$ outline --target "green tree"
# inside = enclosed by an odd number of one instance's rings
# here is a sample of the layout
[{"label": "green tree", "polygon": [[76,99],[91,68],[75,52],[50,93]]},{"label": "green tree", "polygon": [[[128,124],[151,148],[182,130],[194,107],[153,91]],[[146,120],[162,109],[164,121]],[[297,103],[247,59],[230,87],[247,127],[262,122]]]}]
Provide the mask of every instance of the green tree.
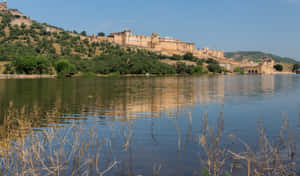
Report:
[{"label": "green tree", "polygon": [[26,28],[26,24],[22,23],[21,26],[22,29],[24,30]]},{"label": "green tree", "polygon": [[193,73],[197,74],[201,74],[205,72],[203,66],[199,65],[195,67],[194,67],[192,71]]},{"label": "green tree", "polygon": [[278,64],[274,65],[274,67],[276,70],[281,72],[283,70],[283,66],[281,64]]},{"label": "green tree", "polygon": [[207,64],[219,64],[219,62],[211,58],[208,58],[206,61]]},{"label": "green tree", "polygon": [[41,56],[36,56],[38,57],[32,56],[28,56],[24,57],[18,57],[13,60],[6,68],[5,72],[8,73],[27,74],[52,74],[51,63],[45,58]]},{"label": "green tree", "polygon": [[300,64],[294,64],[293,67],[293,72],[294,72],[300,69]]},{"label": "green tree", "polygon": [[174,54],[172,57],[169,58],[172,60],[182,60],[184,58],[182,56]]},{"label": "green tree", "polygon": [[241,68],[239,66],[234,68],[234,72],[240,72],[241,70]]},{"label": "green tree", "polygon": [[176,65],[176,73],[181,74],[186,73],[188,68],[187,69],[187,65],[183,62],[177,62]]},{"label": "green tree", "polygon": [[99,36],[103,36],[101,37],[105,36],[105,33],[104,32],[100,32],[96,35]]},{"label": "green tree", "polygon": [[217,73],[222,73],[223,69],[222,68],[219,64],[210,63],[207,67],[207,68],[210,72]]},{"label": "green tree", "polygon": [[194,59],[194,57],[192,53],[191,52],[187,52],[183,57],[184,61],[185,60],[193,61]]},{"label": "green tree", "polygon": [[63,59],[61,60],[59,60],[55,62],[55,68],[58,74],[59,75],[64,77],[69,76],[70,76],[76,73],[76,69],[75,65],[71,64],[69,60]]},{"label": "green tree", "polygon": [[197,65],[200,66],[202,66],[205,61],[204,59],[198,59],[197,61]]},{"label": "green tree", "polygon": [[82,31],[80,34],[84,36],[87,36],[87,32],[86,31]]}]

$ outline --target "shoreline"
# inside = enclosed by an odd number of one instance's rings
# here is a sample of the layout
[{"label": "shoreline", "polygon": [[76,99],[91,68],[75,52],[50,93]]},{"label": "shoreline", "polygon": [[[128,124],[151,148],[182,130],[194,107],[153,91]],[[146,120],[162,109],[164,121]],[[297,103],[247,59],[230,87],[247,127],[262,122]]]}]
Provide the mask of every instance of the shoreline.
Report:
[{"label": "shoreline", "polygon": [[56,76],[54,75],[32,75],[16,74],[0,74],[0,79],[34,79],[49,78],[56,78]]},{"label": "shoreline", "polygon": [[[3,79],[48,79],[50,78],[53,79],[58,77],[55,75],[33,75],[15,74],[0,74],[0,80]],[[148,75],[144,74],[128,74],[124,75],[119,75],[115,76],[105,75],[95,75],[91,77],[100,78],[117,77],[147,77],[164,76],[183,76],[181,75],[156,75],[152,74]],[[296,73],[292,72],[280,72],[282,73],[265,74],[268,75],[297,75]],[[70,78],[72,78],[85,77],[82,75],[75,75]],[[228,75],[241,75],[239,74],[225,74]],[[196,76],[194,75],[188,75],[191,76]],[[211,75],[209,74],[204,74],[207,75]],[[247,75],[246,73],[245,75]],[[260,76],[262,76],[261,74]]]}]

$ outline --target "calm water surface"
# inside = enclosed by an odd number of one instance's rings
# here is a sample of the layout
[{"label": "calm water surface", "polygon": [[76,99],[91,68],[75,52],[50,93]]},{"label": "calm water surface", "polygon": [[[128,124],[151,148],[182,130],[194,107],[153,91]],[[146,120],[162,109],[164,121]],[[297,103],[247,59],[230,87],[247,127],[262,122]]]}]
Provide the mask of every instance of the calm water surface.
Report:
[{"label": "calm water surface", "polygon": [[[16,118],[22,118],[23,129],[35,129],[50,128],[54,126],[67,126],[75,121],[82,130],[96,127],[98,134],[110,139],[112,143],[113,152],[112,156],[106,156],[105,161],[115,160],[122,161],[118,166],[107,175],[135,175],[139,174],[152,175],[154,165],[162,165],[160,175],[199,175],[201,151],[198,142],[198,137],[202,123],[201,119],[208,113],[208,121],[211,126],[216,126],[220,113],[224,112],[222,117],[224,121],[224,134],[231,133],[239,137],[255,148],[257,142],[258,130],[258,121],[261,121],[270,139],[278,137],[284,116],[288,116],[289,128],[294,131],[295,135],[299,140],[298,128],[300,97],[300,76],[294,75],[279,76],[226,76],[182,77],[103,78],[81,78],[61,80],[50,79],[32,80],[0,80],[0,146],[7,140],[14,140],[22,136],[15,132],[19,129],[11,129],[7,123],[10,118],[9,114],[13,111]],[[130,147],[125,152],[115,146],[122,143],[129,129],[132,129],[132,138]],[[14,133],[16,138],[6,138]]]}]

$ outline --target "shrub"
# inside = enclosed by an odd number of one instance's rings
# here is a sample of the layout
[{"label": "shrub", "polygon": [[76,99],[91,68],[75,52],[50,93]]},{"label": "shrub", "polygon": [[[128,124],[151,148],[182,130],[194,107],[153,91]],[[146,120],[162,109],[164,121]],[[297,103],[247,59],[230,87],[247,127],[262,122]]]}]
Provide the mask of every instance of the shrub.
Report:
[{"label": "shrub", "polygon": [[206,61],[207,64],[219,64],[219,62],[211,58],[208,58]]},{"label": "shrub", "polygon": [[5,72],[8,73],[27,74],[52,74],[51,63],[45,58],[41,56],[36,57],[34,56],[28,56],[26,57],[18,57],[13,60],[6,68]]},{"label": "shrub", "polygon": [[183,62],[177,62],[176,65],[176,73],[181,74],[186,73],[187,69],[187,67],[185,63]]},{"label": "shrub", "polygon": [[179,55],[174,54],[174,55],[169,58],[172,60],[179,60],[183,59],[183,57]]},{"label": "shrub", "polygon": [[95,77],[95,74],[92,72],[85,72],[87,73],[83,73],[83,77]]},{"label": "shrub", "polygon": [[193,61],[194,59],[194,57],[192,53],[189,52],[187,53],[183,56],[184,61],[185,60]]},{"label": "shrub", "polygon": [[293,67],[293,72],[294,72],[300,69],[300,64],[294,64]]},{"label": "shrub", "polygon": [[194,67],[192,72],[195,74],[200,74],[205,73],[204,68],[203,66],[199,65],[195,67]]},{"label": "shrub", "polygon": [[217,73],[222,73],[223,69],[222,68],[219,64],[210,63],[207,67],[207,68],[210,72]]},{"label": "shrub", "polygon": [[234,72],[241,72],[241,68],[238,66],[239,67],[235,67]]},{"label": "shrub", "polygon": [[274,65],[274,68],[278,71],[282,71],[283,70],[283,66],[281,64],[278,64]]},{"label": "shrub", "polygon": [[87,32],[86,31],[82,31],[80,34],[84,36],[87,36]]},{"label": "shrub", "polygon": [[204,59],[200,59],[198,60],[197,61],[197,65],[198,65],[202,66],[205,61]]},{"label": "shrub", "polygon": [[67,77],[65,76],[70,76],[76,73],[76,69],[75,65],[71,64],[69,60],[63,59],[61,60],[57,60],[59,61],[55,62],[55,68],[57,72],[60,76]]},{"label": "shrub", "polygon": [[105,33],[104,32],[100,32],[96,35],[99,36],[105,36]]}]

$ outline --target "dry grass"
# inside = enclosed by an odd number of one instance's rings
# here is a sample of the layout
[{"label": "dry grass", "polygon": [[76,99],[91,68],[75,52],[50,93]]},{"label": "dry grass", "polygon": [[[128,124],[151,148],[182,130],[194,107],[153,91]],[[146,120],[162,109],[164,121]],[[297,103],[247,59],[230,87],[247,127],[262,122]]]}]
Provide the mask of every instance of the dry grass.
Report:
[{"label": "dry grass", "polygon": [[106,167],[103,167],[103,162],[101,162],[101,151],[105,148],[109,148],[111,150],[110,140],[97,136],[95,128],[84,130],[79,128],[78,126],[73,125],[67,128],[55,128],[43,129],[42,131],[33,133],[15,142],[12,142],[9,149],[2,149],[0,163],[1,167],[0,171],[0,175],[77,175],[99,175],[101,176],[113,169],[120,161],[113,160],[105,164]]},{"label": "dry grass", "polygon": [[[5,130],[0,128],[1,139],[0,148],[0,175],[65,175],[98,175],[102,176],[110,173],[122,162],[115,157],[110,138],[106,138],[98,134],[96,126],[85,129],[77,124],[71,124],[60,127],[56,125],[52,127],[38,128],[32,121],[28,121],[28,116],[38,117],[40,112],[36,107],[28,114],[25,107],[16,112],[11,102],[4,119]],[[200,159],[202,164],[199,168],[206,168],[209,175],[214,176],[225,175],[226,171],[233,173],[237,166],[246,170],[248,176],[280,176],[284,175],[291,176],[296,175],[296,164],[295,160],[296,150],[296,140],[294,133],[290,130],[289,125],[288,117],[284,114],[284,120],[277,139],[270,141],[261,122],[258,122],[258,139],[257,146],[252,148],[244,141],[232,134],[224,134],[224,127],[223,110],[220,114],[216,128],[209,125],[208,120],[208,113],[202,117],[200,133],[198,137],[197,142],[204,152]],[[177,134],[177,150],[179,153],[185,149],[185,145],[191,140],[193,140],[193,118],[189,113],[189,124],[187,134],[183,136],[183,131],[179,127],[177,119],[174,119],[174,124]],[[119,147],[120,151],[132,153],[132,147],[134,132],[134,125],[130,124],[122,130],[123,139]],[[153,164],[153,176],[158,176],[162,167],[162,164]],[[48,123],[56,124],[56,121],[52,116],[59,117],[59,114],[46,114],[44,117],[49,119]],[[233,141],[234,145],[242,146],[242,151],[231,145],[223,145],[223,140],[229,140]],[[299,115],[299,132],[300,130],[300,113]],[[108,152],[109,158],[105,157]],[[182,142],[183,137],[186,141]]]},{"label": "dry grass", "polygon": [[0,74],[2,74],[3,73],[5,69],[5,65],[11,63],[7,61],[0,61]]},{"label": "dry grass", "polygon": [[[213,176],[226,175],[226,172],[232,174],[235,168],[247,170],[247,176],[290,176],[297,175],[295,158],[296,152],[296,141],[295,136],[289,128],[287,116],[284,116],[284,121],[277,139],[270,141],[260,121],[258,123],[259,140],[256,147],[252,148],[245,142],[232,134],[223,135],[223,123],[222,112],[221,116],[218,120],[218,125],[216,129],[208,125],[207,114],[202,119],[202,126],[201,133],[199,137],[199,143],[204,151],[206,158],[201,158],[202,164],[208,173],[208,174]],[[227,146],[221,144],[221,139],[224,139],[232,141],[232,145]],[[242,146],[243,149],[236,152],[231,149],[236,147],[232,146],[235,145]],[[299,115],[299,127],[300,125],[300,113]]]},{"label": "dry grass", "polygon": [[202,119],[202,124],[201,133],[198,141],[201,146],[206,154],[206,158],[200,158],[201,160],[202,165],[205,165],[209,174],[213,176],[217,176],[221,175],[224,171],[225,162],[227,157],[226,155],[227,155],[226,149],[222,149],[220,146],[221,139],[223,132],[224,128],[223,113],[222,111],[220,117],[218,121],[217,131],[215,132],[213,128],[208,125],[207,112],[205,115]]}]

